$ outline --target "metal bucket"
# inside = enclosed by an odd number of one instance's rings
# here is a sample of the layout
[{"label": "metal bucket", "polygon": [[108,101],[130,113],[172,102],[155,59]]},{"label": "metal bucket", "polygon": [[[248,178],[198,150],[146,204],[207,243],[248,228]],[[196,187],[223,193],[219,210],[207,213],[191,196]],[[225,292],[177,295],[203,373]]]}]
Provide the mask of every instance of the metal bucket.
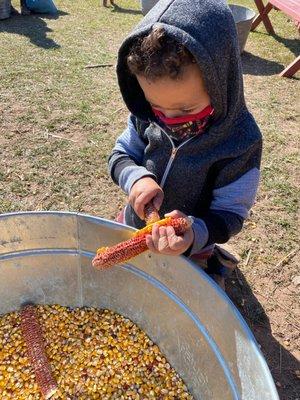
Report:
[{"label": "metal bucket", "polygon": [[141,0],[141,4],[142,14],[145,15],[150,11],[150,9],[154,7],[159,0]]},{"label": "metal bucket", "polygon": [[278,396],[269,370],[253,336],[239,313],[224,293],[196,266],[183,257],[158,256],[147,252],[135,258],[129,263],[100,272],[91,268],[91,260],[98,246],[110,245],[129,237],[133,230],[120,224],[82,214],[57,212],[29,212],[0,215],[0,315],[18,309],[21,304],[28,301],[43,304],[59,304],[69,306],[91,306],[101,308],[108,308],[129,318],[140,326],[160,347],[170,362],[182,377],[196,400],[258,400],[278,400]]},{"label": "metal bucket", "polygon": [[11,9],[11,1],[9,0],[0,0],[0,20],[9,18],[10,17]]},{"label": "metal bucket", "polygon": [[251,29],[252,22],[256,14],[253,10],[243,6],[235,5],[229,5],[230,8],[233,15],[237,30],[240,50],[241,54],[244,50],[249,33]]}]

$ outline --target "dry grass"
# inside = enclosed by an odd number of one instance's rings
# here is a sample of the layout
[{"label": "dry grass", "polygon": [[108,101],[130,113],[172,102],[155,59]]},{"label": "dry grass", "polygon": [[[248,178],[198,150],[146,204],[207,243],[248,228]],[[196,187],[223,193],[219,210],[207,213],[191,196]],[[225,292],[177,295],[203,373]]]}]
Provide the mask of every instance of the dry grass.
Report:
[{"label": "dry grass", "polygon": [[[125,126],[127,113],[118,90],[114,68],[84,69],[87,64],[114,63],[118,47],[124,36],[139,20],[138,3],[132,0],[118,0],[124,10],[103,9],[99,2],[88,0],[84,1],[56,0],[62,12],[57,20],[41,16],[17,17],[0,22],[0,37],[1,43],[0,68],[0,212],[47,209],[81,211],[112,219],[126,198],[110,180],[107,173],[107,157],[115,139]],[[272,10],[271,16],[277,35],[273,37],[266,34],[263,26],[250,36],[243,58],[246,100],[264,134],[264,150],[261,185],[257,203],[243,231],[233,242],[243,259],[237,277],[230,282],[230,295],[241,310],[260,342],[273,373],[283,400],[296,400],[297,386],[295,373],[296,359],[300,355],[299,345],[297,288],[293,280],[299,273],[297,218],[299,191],[299,140],[297,136],[299,121],[297,98],[299,91],[299,79],[283,79],[276,76],[299,52],[296,27],[281,13]],[[239,4],[255,7],[251,0],[240,0]]]}]

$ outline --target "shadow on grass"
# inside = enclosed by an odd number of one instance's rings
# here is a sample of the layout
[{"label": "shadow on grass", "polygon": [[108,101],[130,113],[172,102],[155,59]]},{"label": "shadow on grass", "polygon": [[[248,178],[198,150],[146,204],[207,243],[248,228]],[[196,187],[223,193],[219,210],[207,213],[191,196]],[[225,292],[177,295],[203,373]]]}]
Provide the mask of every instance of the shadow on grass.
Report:
[{"label": "shadow on grass", "polygon": [[265,76],[273,75],[278,74],[284,69],[283,65],[277,62],[264,59],[251,53],[244,51],[241,58],[242,59],[243,73],[245,74]]},{"label": "shadow on grass", "polygon": [[299,55],[300,49],[300,44],[299,39],[289,39],[281,36],[275,33],[276,34],[270,34],[266,32],[259,32],[255,31],[254,33],[257,35],[267,36],[271,36],[272,37],[278,42],[282,44],[292,52],[296,57]]},{"label": "shadow on grass", "polygon": [[252,291],[244,276],[240,270],[236,270],[236,278],[229,278],[226,283],[226,291],[231,300],[232,300],[243,316],[253,333],[260,346],[275,381],[280,383],[277,388],[281,400],[287,400],[296,399],[299,394],[297,387],[299,388],[299,381],[294,372],[299,369],[299,365],[297,359],[278,342],[273,336],[269,320],[262,306]]},{"label": "shadow on grass", "polygon": [[299,55],[300,49],[300,44],[299,39],[288,39],[275,34],[276,35],[272,35],[278,42],[282,44],[292,52],[296,57]]},{"label": "shadow on grass", "polygon": [[57,15],[37,14],[32,14],[24,16],[20,14],[14,14],[8,19],[0,21],[0,33],[8,33],[21,35],[29,38],[30,42],[35,45],[42,48],[47,49],[51,49],[60,48],[60,45],[52,39],[47,37],[47,34],[53,31],[47,25],[45,20],[50,19],[57,19],[61,16],[67,15],[69,14],[60,10]]},{"label": "shadow on grass", "polygon": [[113,8],[112,12],[123,13],[138,15],[140,15],[142,14],[141,10],[131,9],[123,8],[119,6],[116,4],[114,4],[114,8]]},{"label": "shadow on grass", "polygon": [[[278,74],[284,70],[287,66],[274,61],[266,60],[260,57],[245,51],[242,55],[243,72],[246,74],[255,75],[260,75],[264,76]],[[277,35],[278,34],[271,35],[266,32],[255,32],[256,35],[272,36],[276,41],[288,48],[297,58],[300,51],[300,44],[299,39],[290,39]],[[294,79],[299,80],[294,75]]]}]

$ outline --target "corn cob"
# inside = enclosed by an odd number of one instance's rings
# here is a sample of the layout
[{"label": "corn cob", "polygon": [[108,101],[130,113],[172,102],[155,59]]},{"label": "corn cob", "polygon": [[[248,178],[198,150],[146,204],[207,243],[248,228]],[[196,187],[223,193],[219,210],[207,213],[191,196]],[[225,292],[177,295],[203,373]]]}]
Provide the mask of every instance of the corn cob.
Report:
[{"label": "corn cob", "polygon": [[[103,270],[117,264],[125,262],[147,250],[146,239],[146,235],[151,233],[154,223],[136,232],[133,237],[125,241],[111,247],[103,247],[97,250],[97,254],[91,264],[97,269]],[[169,217],[155,223],[161,226],[171,226],[174,228],[177,235],[181,235],[191,226],[191,222],[189,218],[173,218]]]},{"label": "corn cob", "polygon": [[[154,223],[150,223],[152,224],[147,225],[139,230],[135,232],[134,231],[133,237],[147,234],[151,234]],[[172,217],[168,217],[155,222],[155,224],[161,226],[165,226],[172,225],[174,219]]]},{"label": "corn cob", "polygon": [[154,205],[152,201],[145,206],[144,210],[146,225],[152,224],[160,220],[160,217],[157,210]]},{"label": "corn cob", "polygon": [[34,306],[30,305],[26,305],[21,311],[21,329],[26,344],[28,357],[35,374],[36,380],[42,394],[45,399],[50,399],[58,389],[57,384],[52,374],[51,368],[45,352],[44,343],[42,332]]}]

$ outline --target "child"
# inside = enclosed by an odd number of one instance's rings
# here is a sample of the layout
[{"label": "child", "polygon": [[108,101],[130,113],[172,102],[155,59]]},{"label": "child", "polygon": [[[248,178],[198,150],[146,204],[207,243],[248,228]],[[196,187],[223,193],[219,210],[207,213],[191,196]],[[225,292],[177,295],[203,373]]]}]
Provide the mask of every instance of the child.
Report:
[{"label": "child", "polygon": [[119,52],[117,70],[119,85],[125,102],[131,113],[127,128],[117,140],[109,160],[109,167],[112,178],[129,196],[129,203],[125,209],[123,222],[140,229],[144,224],[144,206],[151,201],[163,217],[166,213],[172,216],[188,215],[194,217],[191,229],[182,237],[176,236],[172,228],[154,227],[152,235],[147,237],[147,245],[151,251],[174,255],[183,254],[197,261],[223,286],[228,269],[236,260],[216,247],[214,243],[225,243],[241,230],[244,221],[254,201],[258,185],[262,141],[260,131],[245,104],[239,51],[235,25],[230,9],[221,0],[161,0],[146,16],[122,45]]}]

